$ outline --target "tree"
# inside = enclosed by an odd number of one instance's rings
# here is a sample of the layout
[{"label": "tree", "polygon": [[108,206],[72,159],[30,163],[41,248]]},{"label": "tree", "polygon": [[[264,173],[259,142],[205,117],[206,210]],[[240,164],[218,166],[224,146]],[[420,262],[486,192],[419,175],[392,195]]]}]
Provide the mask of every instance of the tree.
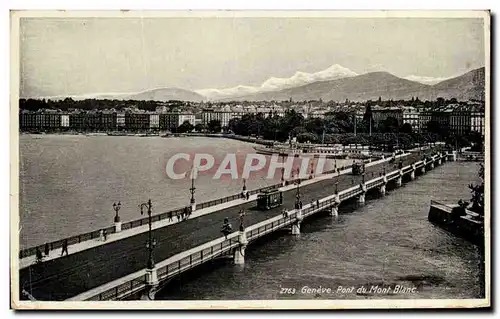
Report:
[{"label": "tree", "polygon": [[[373,113],[370,104],[367,104],[363,118],[363,124],[368,128],[370,133],[373,129]],[[379,98],[380,100],[380,97]]]},{"label": "tree", "polygon": [[442,129],[440,123],[436,121],[429,121],[427,124],[427,131],[428,133],[432,133],[440,135],[442,134]]},{"label": "tree", "polygon": [[198,132],[202,132],[206,130],[206,126],[202,123],[199,123],[195,125],[195,130]]},{"label": "tree", "polygon": [[471,201],[472,203],[471,210],[477,213],[481,216],[484,216],[484,166],[481,162],[478,174],[481,180],[481,184],[475,184],[477,185],[472,184],[472,183],[468,186],[471,191],[472,195]]},{"label": "tree", "polygon": [[317,135],[313,133],[305,132],[303,133],[299,133],[297,136],[297,141],[300,143],[304,143],[309,142],[314,143],[318,142],[319,139]]},{"label": "tree", "polygon": [[387,117],[381,124],[381,132],[388,133],[393,133],[397,132],[399,127],[399,123],[397,119],[393,117]]},{"label": "tree", "polygon": [[411,134],[412,132],[412,128],[411,124],[407,123],[406,123],[402,125],[400,129],[400,132],[403,133]]},{"label": "tree", "polygon": [[217,133],[221,132],[222,129],[221,125],[221,121],[219,120],[212,120],[208,123],[207,128],[210,133]]},{"label": "tree", "polygon": [[194,126],[187,120],[186,120],[177,128],[177,132],[180,133],[184,133],[191,132],[194,128]]}]

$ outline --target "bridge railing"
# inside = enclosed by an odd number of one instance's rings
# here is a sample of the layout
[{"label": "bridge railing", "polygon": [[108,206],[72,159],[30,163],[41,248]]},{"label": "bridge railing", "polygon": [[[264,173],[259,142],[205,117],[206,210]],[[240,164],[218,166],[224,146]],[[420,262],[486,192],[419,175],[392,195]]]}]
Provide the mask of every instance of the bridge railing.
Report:
[{"label": "bridge railing", "polygon": [[[101,229],[80,234],[63,239],[48,243],[50,250],[58,249],[62,247],[65,240],[67,240],[69,245],[80,243],[89,240],[98,239],[100,236]],[[237,194],[228,196],[221,198],[197,204],[197,208],[201,209],[221,204],[242,198],[241,192]],[[181,207],[170,211],[152,215],[152,223],[157,222],[171,217],[173,218],[183,213],[185,207]],[[143,218],[123,223],[122,224],[121,230],[126,230],[147,225],[149,221],[148,217]],[[24,258],[30,256],[35,255],[37,246],[42,252],[44,249],[44,245],[41,245],[20,250],[19,254],[19,258]],[[249,195],[257,194],[264,190],[281,187],[281,183],[248,191]],[[107,234],[111,234],[115,233],[115,226],[110,226],[101,230],[106,230]],[[289,185],[294,183],[299,179],[295,179],[287,181],[288,186]],[[351,168],[351,166],[342,166],[339,170],[343,170]],[[329,171],[323,173],[328,174],[335,172],[335,170],[331,170]],[[370,162],[373,160],[364,160],[365,164]],[[306,178],[299,180],[304,181],[309,180]]]},{"label": "bridge railing", "polygon": [[[62,248],[64,240],[68,240],[68,245],[71,245],[89,240],[98,239],[100,236],[101,229],[99,229],[65,238],[48,243],[50,251],[51,250]],[[242,194],[240,193],[197,204],[197,209],[202,209],[210,207],[232,201],[242,198]],[[156,222],[167,219],[171,217],[174,218],[183,213],[185,207],[181,207],[170,211],[152,215],[152,222]],[[145,217],[140,219],[130,221],[122,223],[121,228],[122,230],[126,230],[147,225],[149,221],[149,217]],[[19,255],[20,259],[30,256],[35,255],[37,246],[42,251],[44,251],[44,244],[20,250]],[[249,195],[258,194],[264,190],[281,187],[281,183],[248,191]],[[110,226],[106,228],[102,228],[102,230],[106,230],[107,234],[111,234],[115,233],[115,226]],[[340,170],[351,169],[350,165],[336,168]],[[381,159],[381,157],[376,158],[371,160],[367,159],[363,161],[367,163]],[[298,179],[287,180],[287,185],[295,183]],[[335,172],[338,170],[329,170],[322,174],[330,174]],[[299,180],[304,181],[309,180],[306,178]]]},{"label": "bridge railing", "polygon": [[[240,232],[234,232],[226,237],[221,237],[173,256],[157,264],[157,275],[159,280],[163,280],[175,276],[208,260],[231,253],[234,249],[240,246],[238,238]],[[245,229],[246,234],[249,242],[274,231],[292,224],[296,221],[297,215],[297,210],[292,210],[287,212],[286,216],[282,214],[275,216],[250,226]],[[146,275],[141,274],[134,278],[126,281],[88,298],[85,300],[115,300],[133,293],[145,287],[146,283]],[[335,204],[335,195],[332,194],[310,204],[306,204],[302,210],[303,217],[309,216],[330,207]],[[339,192],[338,197],[342,201],[358,195],[362,192],[360,184]],[[374,185],[382,181],[382,177],[377,177],[365,183],[368,185]],[[400,174],[398,169],[387,174],[388,178]],[[431,203],[441,204],[431,200]]]},{"label": "bridge railing", "polygon": [[[115,226],[109,226],[109,227],[80,234],[48,243],[50,250],[54,250],[62,247],[65,240],[67,240],[69,245],[80,243],[88,240],[99,239],[101,230],[106,230],[107,234],[111,234],[115,233]],[[233,195],[227,196],[226,197],[197,204],[197,208],[201,209],[236,200],[242,198],[241,193]],[[152,222],[164,220],[170,217],[174,218],[178,215],[182,214],[185,208],[183,207],[159,214],[152,215]],[[139,219],[122,223],[121,229],[125,230],[147,225],[149,221],[149,217]],[[44,244],[20,250],[19,254],[19,258],[24,258],[30,256],[35,255],[37,246],[42,251],[44,251]],[[265,187],[248,191],[250,195],[256,194],[267,189],[281,187],[281,183]]]}]

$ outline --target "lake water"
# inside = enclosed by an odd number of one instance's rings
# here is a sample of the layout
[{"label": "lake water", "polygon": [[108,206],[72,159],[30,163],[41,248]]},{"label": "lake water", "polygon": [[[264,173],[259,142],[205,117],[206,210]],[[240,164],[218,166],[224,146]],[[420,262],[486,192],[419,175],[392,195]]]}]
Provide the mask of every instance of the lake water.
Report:
[{"label": "lake water", "polygon": [[[188,205],[191,196],[189,190],[191,183],[190,179],[172,180],[165,173],[167,160],[177,153],[208,153],[215,157],[215,168],[229,152],[236,155],[240,176],[245,155],[254,152],[251,144],[233,140],[201,137],[185,138],[86,136],[72,135],[21,135],[19,143],[20,155],[20,219],[21,223],[20,242],[21,249],[110,226],[112,225],[115,212],[112,207],[113,202],[121,201],[122,206],[119,213],[123,222],[142,218],[137,205],[152,198],[154,214],[160,213]],[[225,175],[219,180],[213,180],[214,168],[204,174],[200,173],[196,181],[196,192],[195,197],[198,203],[240,193],[243,185],[242,178],[232,179]],[[247,188],[254,189],[278,183],[281,177],[279,170],[272,180],[267,179],[264,171],[251,174],[247,182]],[[176,172],[181,172],[189,169],[187,162],[181,162],[176,168]],[[329,159],[325,166],[325,170],[333,169],[335,163]],[[337,166],[346,165],[352,161],[337,160]]]},{"label": "lake water", "polygon": [[[351,299],[380,298],[484,298],[484,286],[480,273],[481,255],[477,247],[431,224],[427,219],[431,199],[449,203],[456,203],[458,199],[470,199],[467,183],[477,181],[477,163],[455,162],[440,166],[414,181],[391,191],[383,198],[373,197],[362,207],[341,205],[339,219],[335,220],[326,215],[306,221],[302,224],[301,235],[297,237],[282,233],[263,242],[250,245],[246,251],[245,266],[233,265],[228,262],[196,274],[184,277],[171,283],[156,295],[157,299],[194,300],[275,299]],[[413,293],[357,295],[356,290],[361,287],[377,286],[384,287],[399,285],[410,289],[417,288]],[[336,293],[300,293],[305,286],[312,288],[330,288]],[[337,292],[339,287],[355,287],[354,291]],[[295,289],[295,294],[284,293],[282,288]]]}]

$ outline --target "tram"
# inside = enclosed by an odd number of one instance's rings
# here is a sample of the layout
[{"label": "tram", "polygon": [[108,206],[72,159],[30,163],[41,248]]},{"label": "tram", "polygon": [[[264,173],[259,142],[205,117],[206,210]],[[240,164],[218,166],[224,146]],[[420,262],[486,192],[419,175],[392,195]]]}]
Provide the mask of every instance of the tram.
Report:
[{"label": "tram", "polygon": [[363,163],[353,163],[352,166],[352,174],[355,175],[360,175],[364,173],[365,171],[365,164]]},{"label": "tram", "polygon": [[258,209],[263,210],[268,210],[277,207],[281,206],[283,202],[283,196],[282,192],[277,189],[272,189],[274,190],[265,190],[258,194],[257,199],[257,205]]}]

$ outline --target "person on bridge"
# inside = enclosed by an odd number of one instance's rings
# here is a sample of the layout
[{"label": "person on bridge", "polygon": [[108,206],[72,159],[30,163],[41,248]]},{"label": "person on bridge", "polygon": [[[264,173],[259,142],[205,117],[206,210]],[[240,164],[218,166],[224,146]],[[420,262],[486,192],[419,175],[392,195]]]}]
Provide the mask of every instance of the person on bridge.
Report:
[{"label": "person on bridge", "polygon": [[48,256],[50,251],[49,246],[49,244],[47,243],[45,243],[44,250],[45,256]]},{"label": "person on bridge", "polygon": [[232,229],[232,227],[230,223],[228,218],[225,218],[222,227],[221,231],[224,235],[227,240],[227,235],[231,233]]},{"label": "person on bridge", "polygon": [[282,213],[284,218],[287,218],[288,217],[288,213],[284,208]]},{"label": "person on bridge", "polygon": [[319,208],[320,205],[319,198],[316,202],[317,207]]},{"label": "person on bridge", "polygon": [[246,200],[249,200],[250,194],[249,196],[249,192],[246,192]]},{"label": "person on bridge", "polygon": [[171,210],[169,213],[168,211],[168,221],[172,221],[172,216],[173,218]]},{"label": "person on bridge", "polygon": [[68,241],[66,238],[63,242],[62,247],[61,255],[62,257],[65,252],[67,256],[68,254]]},{"label": "person on bridge", "polygon": [[36,261],[37,263],[41,263],[43,258],[43,256],[41,251],[38,246],[37,248],[36,246]]},{"label": "person on bridge", "polygon": [[105,228],[103,231],[103,240],[106,241],[107,239],[107,231]]}]

